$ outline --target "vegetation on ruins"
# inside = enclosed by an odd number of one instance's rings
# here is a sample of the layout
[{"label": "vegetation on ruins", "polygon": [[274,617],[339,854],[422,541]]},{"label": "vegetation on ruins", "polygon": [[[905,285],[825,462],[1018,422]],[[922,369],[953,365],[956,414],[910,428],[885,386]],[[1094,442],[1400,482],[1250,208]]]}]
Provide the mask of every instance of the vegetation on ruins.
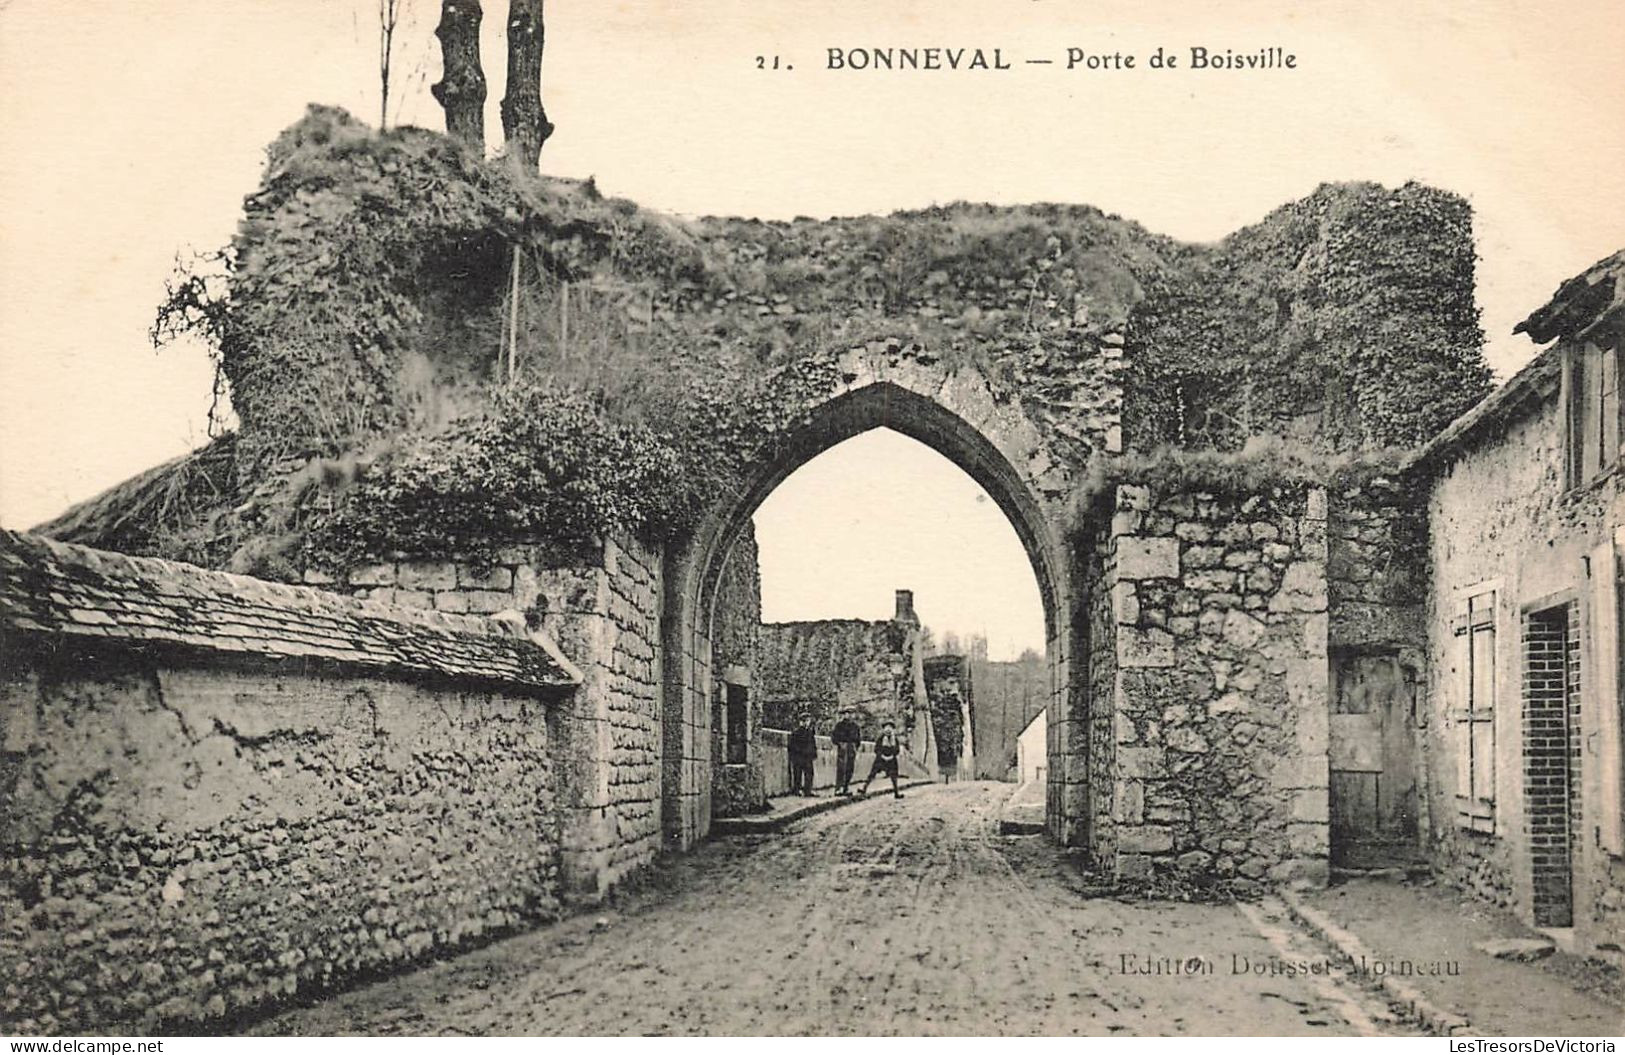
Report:
[{"label": "vegetation on ruins", "polygon": [[[442,134],[407,127],[375,132],[338,110],[316,107],[268,147],[266,173],[229,248],[176,274],[153,328],[154,341],[199,334],[214,352],[240,426],[205,449],[145,478],[136,509],[100,499],[45,527],[62,537],[278,577],[373,556],[473,556],[518,538],[572,543],[617,529],[656,539],[680,536],[757,455],[801,424],[806,405],[838,385],[836,355],[875,340],[908,355],[976,369],[1020,404],[1059,455],[1113,474],[1080,425],[1113,397],[1089,363],[1122,339],[1130,447],[1210,448],[1239,454],[1251,436],[1285,434],[1325,473],[1328,451],[1413,445],[1478,397],[1489,382],[1477,345],[1467,205],[1450,195],[1420,187],[1328,186],[1214,247],[1184,246],[1086,206],[957,206],[825,221],[679,220],[600,196],[593,183],[543,178]],[[1259,472],[1291,474],[1291,464],[1252,453]]]},{"label": "vegetation on ruins", "polygon": [[1335,450],[1419,445],[1481,399],[1491,388],[1474,297],[1474,257],[1470,206],[1456,195],[1412,183],[1391,192],[1374,184],[1327,185],[1227,238],[1209,253],[1192,254],[1185,268],[1150,282],[1131,331],[1134,444],[1238,448],[1251,437],[1273,433],[1304,438]]}]

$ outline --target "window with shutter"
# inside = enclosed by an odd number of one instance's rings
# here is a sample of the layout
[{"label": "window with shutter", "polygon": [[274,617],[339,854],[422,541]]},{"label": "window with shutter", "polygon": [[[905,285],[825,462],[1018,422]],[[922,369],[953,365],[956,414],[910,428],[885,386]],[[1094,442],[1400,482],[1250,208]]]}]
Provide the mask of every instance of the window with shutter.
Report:
[{"label": "window with shutter", "polygon": [[1567,447],[1567,482],[1569,487],[1583,486],[1612,470],[1619,460],[1625,436],[1621,423],[1625,407],[1620,398],[1621,350],[1587,345],[1569,350],[1565,363],[1564,382],[1566,389],[1564,430]]}]

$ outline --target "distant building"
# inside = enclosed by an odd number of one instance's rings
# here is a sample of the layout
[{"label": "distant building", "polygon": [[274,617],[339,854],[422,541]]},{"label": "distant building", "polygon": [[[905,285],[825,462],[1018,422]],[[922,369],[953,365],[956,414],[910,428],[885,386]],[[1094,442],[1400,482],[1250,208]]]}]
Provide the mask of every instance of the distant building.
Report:
[{"label": "distant building", "polygon": [[1047,711],[1041,709],[1017,737],[1017,764],[1016,769],[1018,782],[1024,784],[1045,782],[1047,771]]}]

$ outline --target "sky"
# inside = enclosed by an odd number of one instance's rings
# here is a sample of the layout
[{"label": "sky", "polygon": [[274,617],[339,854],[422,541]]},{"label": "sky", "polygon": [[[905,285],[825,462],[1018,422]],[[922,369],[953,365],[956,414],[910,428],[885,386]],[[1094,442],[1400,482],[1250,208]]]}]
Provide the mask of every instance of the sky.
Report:
[{"label": "sky", "polygon": [[[781,218],[879,212],[957,200],[1087,202],[1181,240],[1212,241],[1331,180],[1422,181],[1462,193],[1475,205],[1481,303],[1491,363],[1504,378],[1535,351],[1510,329],[1567,278],[1625,244],[1625,28],[1616,0],[1426,0],[702,0],[550,0],[543,93],[556,132],[543,153],[544,172],[596,179],[602,190],[669,212]],[[260,172],[264,146],[314,100],[378,121],[376,0],[0,0],[0,525],[23,528],[204,440],[212,370],[201,347],[151,349],[145,332],[177,255],[224,245]],[[390,121],[442,127],[426,86],[439,77],[434,0],[406,0]],[[830,47],[997,47],[1016,68],[999,72],[826,70]],[[1297,56],[1296,70],[1149,70],[1145,61],[1159,47],[1183,56],[1193,44],[1213,52],[1278,47]],[[505,2],[485,0],[488,139],[500,136]],[[919,475],[900,448],[870,449],[860,444],[824,455],[854,472]],[[799,584],[768,574],[771,611],[812,610],[828,568]],[[1066,50],[1139,56],[1134,70],[1065,69]],[[852,597],[888,608],[896,574],[852,582]],[[828,493],[806,493],[798,532],[827,528]],[[787,502],[800,492],[799,476],[772,497]]]},{"label": "sky", "polygon": [[1042,602],[1029,558],[1006,516],[976,482],[946,458],[920,442],[881,427],[846,440],[803,465],[767,497],[754,516],[763,578],[763,620],[769,622],[832,618],[889,619],[894,613],[896,588],[914,591],[916,613],[941,644],[949,631],[965,642],[972,634],[987,637],[990,659],[1015,659],[1024,649],[1045,650]]}]

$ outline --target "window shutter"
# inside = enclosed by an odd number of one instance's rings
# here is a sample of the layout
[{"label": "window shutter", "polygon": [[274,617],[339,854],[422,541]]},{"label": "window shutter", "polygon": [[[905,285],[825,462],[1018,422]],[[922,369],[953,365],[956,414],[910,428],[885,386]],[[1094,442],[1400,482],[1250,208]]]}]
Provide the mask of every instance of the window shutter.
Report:
[{"label": "window shutter", "polygon": [[1459,825],[1481,833],[1495,831],[1495,747],[1494,708],[1496,692],[1496,594],[1491,590],[1469,597],[1466,612],[1458,615],[1455,624],[1457,704],[1453,734],[1457,765],[1457,812]]},{"label": "window shutter", "polygon": [[1591,555],[1590,640],[1593,663],[1588,686],[1583,692],[1580,734],[1585,738],[1585,758],[1598,768],[1600,795],[1598,814],[1599,844],[1613,855],[1625,855],[1625,825],[1621,765],[1621,702],[1619,678],[1619,571],[1616,543],[1625,540],[1625,527],[1615,531],[1615,540],[1597,548]]},{"label": "window shutter", "polygon": [[1458,822],[1464,826],[1472,826],[1472,751],[1470,625],[1467,612],[1464,607],[1453,619],[1451,705],[1449,711],[1451,744],[1456,763],[1456,795]]}]

